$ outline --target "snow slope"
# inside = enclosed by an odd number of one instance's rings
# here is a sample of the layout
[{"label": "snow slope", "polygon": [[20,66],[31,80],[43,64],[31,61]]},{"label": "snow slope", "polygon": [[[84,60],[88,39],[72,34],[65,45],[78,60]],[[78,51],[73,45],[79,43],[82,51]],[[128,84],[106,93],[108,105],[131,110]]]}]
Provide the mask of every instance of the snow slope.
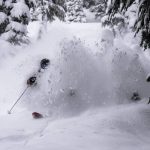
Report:
[{"label": "snow slope", "polygon": [[9,116],[1,116],[1,126],[0,133],[1,131],[0,141],[1,149],[7,149],[16,150],[20,149],[31,150],[33,149],[42,150],[52,149],[57,150],[61,149],[72,150],[78,149],[81,150],[85,149],[94,150],[102,149],[105,150],[113,150],[117,148],[123,150],[131,150],[135,149],[142,150],[149,150],[149,141],[150,129],[149,125],[150,121],[149,117],[150,113],[149,108],[142,104],[138,105],[139,104],[135,105],[130,105],[115,107],[108,108],[87,112],[80,116],[66,119],[52,120],[48,118],[39,120],[33,120],[29,112],[23,112]]},{"label": "snow slope", "polygon": [[[6,52],[0,53],[1,58],[0,69],[1,76],[0,81],[0,121],[0,148],[3,150],[50,150],[48,149],[57,150],[114,150],[117,148],[120,150],[149,150],[150,146],[149,140],[150,136],[150,112],[149,105],[146,105],[150,87],[145,81],[146,76],[149,71],[147,68],[149,62],[141,52],[132,36],[128,34],[121,38],[114,39],[112,32],[107,29],[102,29],[100,24],[96,23],[76,24],[66,24],[55,22],[49,26],[48,34],[44,36],[42,40],[35,43],[26,48],[19,49],[19,47],[14,49],[13,53],[9,50],[10,46],[5,44],[0,49],[6,49]],[[18,97],[25,87],[27,78],[37,72],[40,60],[45,57],[51,59],[51,65],[41,76],[38,80],[38,85],[34,88],[30,88],[16,107],[11,115],[7,115],[7,111]],[[143,100],[139,102],[131,102],[130,99],[134,91],[138,91]],[[42,112],[45,118],[38,120],[34,120],[30,114],[34,111]],[[36,37],[34,28],[34,33],[30,32],[32,38]]]}]

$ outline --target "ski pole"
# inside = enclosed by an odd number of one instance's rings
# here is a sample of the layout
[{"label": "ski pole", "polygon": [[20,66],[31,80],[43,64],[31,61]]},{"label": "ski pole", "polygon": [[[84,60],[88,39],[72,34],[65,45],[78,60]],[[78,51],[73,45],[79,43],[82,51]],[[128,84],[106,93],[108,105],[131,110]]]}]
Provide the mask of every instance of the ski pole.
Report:
[{"label": "ski pole", "polygon": [[20,96],[16,101],[8,112],[8,114],[11,114],[11,112],[15,106],[19,101],[22,97],[29,87],[28,85],[26,88]]}]

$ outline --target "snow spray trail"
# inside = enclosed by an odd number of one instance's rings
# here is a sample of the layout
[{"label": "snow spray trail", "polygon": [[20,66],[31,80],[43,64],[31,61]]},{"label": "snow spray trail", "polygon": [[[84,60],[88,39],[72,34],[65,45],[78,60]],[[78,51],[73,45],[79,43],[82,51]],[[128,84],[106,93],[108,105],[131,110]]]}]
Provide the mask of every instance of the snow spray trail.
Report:
[{"label": "snow spray trail", "polygon": [[[140,56],[136,53],[129,52],[128,53],[129,49],[125,50],[115,48],[113,44],[113,38],[103,36],[101,44],[97,53],[93,53],[91,49],[86,47],[86,46],[80,39],[74,38],[71,40],[64,39],[61,43],[61,48],[59,54],[55,60],[52,60],[52,64],[48,71],[44,75],[41,79],[40,83],[38,88],[30,91],[27,96],[25,101],[27,106],[32,110],[39,111],[43,113],[47,113],[48,115],[67,116],[79,114],[88,109],[98,107],[107,106],[131,102],[131,98],[134,92],[138,92],[142,98],[148,94],[149,85],[145,82],[146,73],[142,65]],[[107,33],[112,31],[106,31]]]}]

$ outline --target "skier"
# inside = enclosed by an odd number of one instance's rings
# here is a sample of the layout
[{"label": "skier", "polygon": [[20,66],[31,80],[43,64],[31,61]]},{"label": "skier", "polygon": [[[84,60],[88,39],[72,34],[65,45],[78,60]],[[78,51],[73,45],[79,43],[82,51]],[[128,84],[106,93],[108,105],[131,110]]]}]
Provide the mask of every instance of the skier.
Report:
[{"label": "skier", "polygon": [[[22,97],[25,93],[29,87],[31,87],[36,86],[37,82],[37,77],[39,72],[40,73],[42,69],[43,69],[43,70],[47,68],[50,63],[50,60],[46,58],[45,58],[41,60],[40,65],[40,69],[39,69],[37,74],[33,76],[30,77],[27,81],[27,87],[26,88],[20,96],[16,101],[8,112],[8,114],[11,114],[11,112],[14,107]],[[39,118],[42,118],[43,116],[39,113],[35,112],[33,113],[32,114],[33,118],[37,118],[35,119]]]}]

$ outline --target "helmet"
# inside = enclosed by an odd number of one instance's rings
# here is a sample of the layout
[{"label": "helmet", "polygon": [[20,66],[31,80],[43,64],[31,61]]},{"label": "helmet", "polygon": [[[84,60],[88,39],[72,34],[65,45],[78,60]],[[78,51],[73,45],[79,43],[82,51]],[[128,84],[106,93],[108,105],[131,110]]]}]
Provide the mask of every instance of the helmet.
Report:
[{"label": "helmet", "polygon": [[40,67],[43,69],[44,69],[50,64],[50,60],[46,58],[44,59],[42,59],[40,63]]}]

